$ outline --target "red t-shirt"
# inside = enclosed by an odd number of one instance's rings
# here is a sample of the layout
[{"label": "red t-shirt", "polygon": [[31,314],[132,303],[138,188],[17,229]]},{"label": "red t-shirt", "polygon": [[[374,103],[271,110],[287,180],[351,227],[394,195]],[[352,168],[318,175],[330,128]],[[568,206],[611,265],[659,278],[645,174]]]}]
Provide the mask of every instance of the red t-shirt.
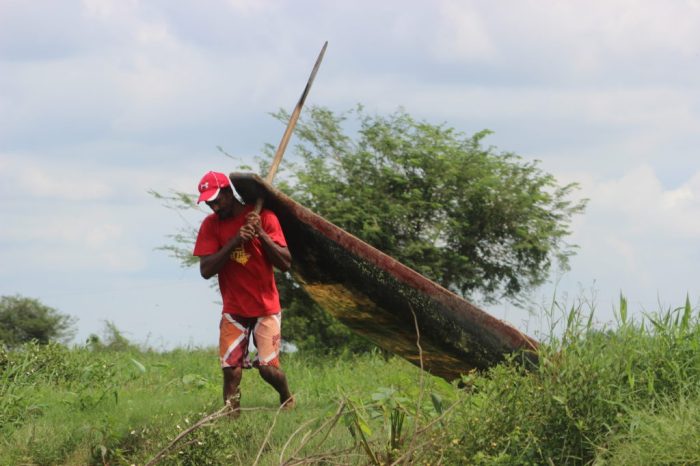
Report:
[{"label": "red t-shirt", "polygon": [[[258,317],[277,313],[281,310],[278,291],[275,283],[272,263],[266,257],[259,238],[254,238],[243,245],[243,249],[239,248],[233,251],[229,260],[218,273],[219,285],[223,300],[223,312],[246,317]],[[246,208],[242,214],[221,221],[216,214],[210,214],[204,220],[200,228],[193,252],[194,256],[206,256],[217,252],[233,237],[246,222],[246,215],[253,210],[253,205]],[[273,241],[281,246],[287,246],[280,224],[275,214],[267,209],[260,212],[261,226]]]}]

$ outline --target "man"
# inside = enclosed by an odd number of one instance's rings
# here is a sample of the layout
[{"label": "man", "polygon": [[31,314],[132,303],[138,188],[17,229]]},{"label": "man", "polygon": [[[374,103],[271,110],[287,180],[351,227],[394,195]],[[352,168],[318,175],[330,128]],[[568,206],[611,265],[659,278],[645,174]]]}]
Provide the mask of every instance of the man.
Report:
[{"label": "man", "polygon": [[[281,309],[272,266],[284,271],[288,270],[291,264],[291,257],[279,221],[273,212],[263,209],[258,215],[252,206],[245,203],[225,174],[209,171],[200,181],[198,203],[205,202],[214,212],[205,218],[200,228],[192,255],[200,257],[200,272],[203,278],[208,279],[217,274],[223,302],[223,307],[220,328],[219,352],[223,374],[223,392],[224,404],[229,403],[236,414],[240,406],[240,384],[243,368],[257,367],[262,378],[279,392],[281,406],[286,409],[294,407],[294,399],[289,390],[285,374],[279,367],[279,353],[281,341]],[[258,352],[252,365],[248,356],[249,339],[251,332]]]}]

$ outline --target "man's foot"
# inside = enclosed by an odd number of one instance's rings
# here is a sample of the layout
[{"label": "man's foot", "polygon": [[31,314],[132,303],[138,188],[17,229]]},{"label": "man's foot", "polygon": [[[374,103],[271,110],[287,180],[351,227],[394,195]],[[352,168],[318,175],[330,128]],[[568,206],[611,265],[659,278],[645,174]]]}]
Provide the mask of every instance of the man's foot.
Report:
[{"label": "man's foot", "polygon": [[227,417],[232,420],[235,420],[239,418],[241,414],[240,407],[235,407],[237,408],[231,408],[228,412]]},{"label": "man's foot", "polygon": [[226,405],[229,407],[228,414],[229,418],[233,419],[237,419],[240,415],[240,393],[237,394],[226,401]]},{"label": "man's foot", "polygon": [[286,400],[281,403],[281,410],[289,411],[294,409],[296,405],[295,397],[294,395],[290,395]]}]

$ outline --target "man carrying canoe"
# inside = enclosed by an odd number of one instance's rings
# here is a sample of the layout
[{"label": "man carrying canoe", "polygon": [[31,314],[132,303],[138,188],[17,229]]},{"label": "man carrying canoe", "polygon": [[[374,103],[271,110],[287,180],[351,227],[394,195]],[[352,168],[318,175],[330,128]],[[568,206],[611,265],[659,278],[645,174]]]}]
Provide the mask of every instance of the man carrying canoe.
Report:
[{"label": "man carrying canoe", "polygon": [[[279,354],[281,342],[281,309],[272,266],[282,271],[289,270],[292,258],[276,214],[263,208],[258,215],[254,205],[247,205],[225,174],[209,171],[201,180],[198,187],[200,195],[197,203],[205,202],[214,212],[203,219],[192,255],[200,257],[200,272],[203,278],[208,279],[217,274],[223,302],[219,344],[220,361],[223,372],[223,393],[224,403],[229,403],[236,414],[240,407],[240,384],[243,368],[257,367],[262,378],[279,392],[281,406],[288,409],[294,406],[295,401],[288,387],[286,376],[279,366]],[[250,361],[248,353],[250,335],[258,351],[254,360]]]}]

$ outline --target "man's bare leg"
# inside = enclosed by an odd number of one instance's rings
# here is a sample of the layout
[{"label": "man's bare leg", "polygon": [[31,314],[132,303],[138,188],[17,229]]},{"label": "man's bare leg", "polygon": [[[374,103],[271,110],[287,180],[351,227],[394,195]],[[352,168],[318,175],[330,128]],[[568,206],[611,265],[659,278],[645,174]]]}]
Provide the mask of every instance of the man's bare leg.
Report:
[{"label": "man's bare leg", "polygon": [[240,388],[239,388],[242,376],[242,367],[227,367],[223,369],[223,396],[224,404],[229,402],[235,416],[239,415],[240,401]]},{"label": "man's bare leg", "polygon": [[294,405],[294,399],[289,389],[286,377],[283,371],[273,366],[260,366],[259,371],[262,378],[268,383],[276,389],[280,397],[280,404],[288,408],[292,408]]}]

